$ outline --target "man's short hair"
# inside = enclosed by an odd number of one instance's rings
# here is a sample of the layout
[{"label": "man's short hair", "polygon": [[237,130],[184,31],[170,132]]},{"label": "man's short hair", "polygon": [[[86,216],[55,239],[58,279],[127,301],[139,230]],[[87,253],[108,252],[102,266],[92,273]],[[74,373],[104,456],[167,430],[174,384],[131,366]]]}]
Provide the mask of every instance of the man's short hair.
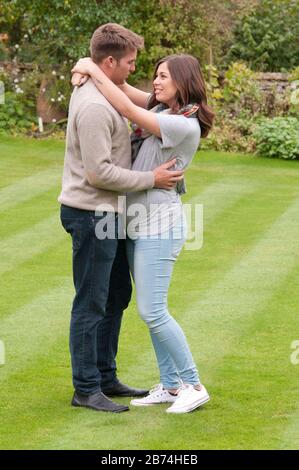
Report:
[{"label": "man's short hair", "polygon": [[118,60],[125,56],[128,52],[138,50],[144,47],[144,39],[137,34],[120,25],[113,23],[108,23],[101,26],[94,31],[90,43],[90,51],[92,60],[99,65],[106,57],[111,56]]}]

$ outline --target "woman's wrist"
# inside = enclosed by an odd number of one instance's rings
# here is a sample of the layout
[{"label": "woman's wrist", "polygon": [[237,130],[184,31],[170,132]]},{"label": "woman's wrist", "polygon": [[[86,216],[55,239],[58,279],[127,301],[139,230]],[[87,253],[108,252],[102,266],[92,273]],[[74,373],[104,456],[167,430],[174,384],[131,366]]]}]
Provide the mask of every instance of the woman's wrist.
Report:
[{"label": "woman's wrist", "polygon": [[125,83],[119,84],[117,85],[119,89],[123,91],[124,93],[125,91],[127,86],[127,82],[123,82]]},{"label": "woman's wrist", "polygon": [[99,74],[99,70],[100,70],[98,66],[94,63],[90,63],[89,68],[89,74],[91,77],[96,78],[96,75]]}]

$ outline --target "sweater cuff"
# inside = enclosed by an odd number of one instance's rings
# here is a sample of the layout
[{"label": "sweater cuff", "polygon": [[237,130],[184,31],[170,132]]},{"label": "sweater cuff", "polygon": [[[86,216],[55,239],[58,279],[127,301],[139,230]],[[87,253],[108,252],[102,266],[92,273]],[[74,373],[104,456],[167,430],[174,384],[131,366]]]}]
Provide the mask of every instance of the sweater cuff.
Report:
[{"label": "sweater cuff", "polygon": [[155,181],[154,173],[151,171],[150,171],[146,172],[146,173],[148,184],[148,189],[152,189],[154,187]]}]

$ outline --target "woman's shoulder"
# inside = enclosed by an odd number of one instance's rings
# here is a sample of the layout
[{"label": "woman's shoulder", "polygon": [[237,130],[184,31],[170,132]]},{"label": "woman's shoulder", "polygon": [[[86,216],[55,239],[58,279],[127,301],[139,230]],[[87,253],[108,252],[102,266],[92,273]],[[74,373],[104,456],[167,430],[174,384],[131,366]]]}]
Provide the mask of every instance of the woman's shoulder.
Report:
[{"label": "woman's shoulder", "polygon": [[200,137],[201,131],[200,124],[198,118],[191,117],[189,118],[185,118],[187,121],[190,128],[190,132],[193,136],[193,134],[197,136],[198,134]]},{"label": "woman's shoulder", "polygon": [[192,129],[198,129],[200,126],[197,117],[187,117],[182,114],[176,114],[168,113],[160,112],[162,113],[157,113],[158,118],[170,124],[173,124],[177,126],[180,126]]},{"label": "woman's shoulder", "polygon": [[193,149],[193,146],[198,144],[200,137],[200,128],[199,123],[197,118],[186,117],[182,115],[174,114],[163,114],[159,113],[161,114],[157,114],[159,122],[161,133],[161,139],[162,141],[161,148],[173,148],[178,146],[182,147],[187,147],[191,146]]},{"label": "woman's shoulder", "polygon": [[168,114],[168,115],[172,121],[170,121],[171,126],[173,130],[173,132],[181,132],[185,134],[185,138],[195,137],[200,136],[201,131],[199,121],[197,117],[187,117],[183,115],[177,114]]}]

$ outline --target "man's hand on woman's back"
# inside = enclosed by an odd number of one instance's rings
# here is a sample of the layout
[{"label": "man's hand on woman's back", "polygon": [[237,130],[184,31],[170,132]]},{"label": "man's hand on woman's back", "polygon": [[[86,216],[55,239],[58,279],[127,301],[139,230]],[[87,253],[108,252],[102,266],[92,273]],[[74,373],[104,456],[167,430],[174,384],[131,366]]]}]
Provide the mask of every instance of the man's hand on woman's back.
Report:
[{"label": "man's hand on woman's back", "polygon": [[155,181],[154,187],[156,188],[169,190],[174,188],[178,181],[182,180],[184,176],[184,170],[170,170],[170,168],[174,166],[176,162],[175,158],[161,165],[153,170]]}]

